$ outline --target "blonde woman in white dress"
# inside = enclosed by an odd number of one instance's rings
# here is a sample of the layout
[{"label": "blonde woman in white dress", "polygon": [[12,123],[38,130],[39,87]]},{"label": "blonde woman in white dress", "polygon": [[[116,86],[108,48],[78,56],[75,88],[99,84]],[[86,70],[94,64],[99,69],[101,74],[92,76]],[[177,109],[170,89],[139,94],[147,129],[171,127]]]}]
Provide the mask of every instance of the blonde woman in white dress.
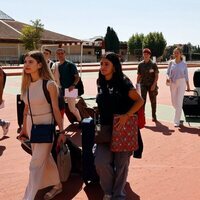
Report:
[{"label": "blonde woman in white dress", "polygon": [[[30,105],[34,124],[48,124],[52,123],[53,119],[53,115],[58,125],[60,133],[57,145],[59,145],[65,141],[65,137],[63,129],[63,122],[58,105],[58,91],[57,86],[43,56],[43,54],[39,51],[31,51],[25,55],[23,74],[22,79],[21,92],[22,98],[25,103],[23,126],[20,136],[25,135],[30,137],[30,135],[32,124],[29,107],[28,104],[27,91],[29,88],[29,93]],[[45,194],[44,198],[45,200],[52,199],[56,195],[62,192],[62,185],[60,181],[58,170],[55,162],[51,154],[52,143],[31,143],[32,153],[32,157],[30,163],[29,169],[30,171],[28,184],[24,195],[23,200],[34,200],[38,190],[49,186],[53,186],[49,192]],[[47,89],[50,95],[51,99],[52,108],[46,99],[42,85],[44,80],[48,80],[47,85]]]}]

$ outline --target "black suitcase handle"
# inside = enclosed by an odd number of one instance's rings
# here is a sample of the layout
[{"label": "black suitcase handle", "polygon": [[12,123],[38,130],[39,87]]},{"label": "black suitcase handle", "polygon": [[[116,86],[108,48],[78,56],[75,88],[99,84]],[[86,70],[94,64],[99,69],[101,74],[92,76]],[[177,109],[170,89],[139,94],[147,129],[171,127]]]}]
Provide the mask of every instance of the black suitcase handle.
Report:
[{"label": "black suitcase handle", "polygon": [[196,93],[196,96],[199,96],[197,91],[195,90],[184,90],[187,92],[192,92]]}]

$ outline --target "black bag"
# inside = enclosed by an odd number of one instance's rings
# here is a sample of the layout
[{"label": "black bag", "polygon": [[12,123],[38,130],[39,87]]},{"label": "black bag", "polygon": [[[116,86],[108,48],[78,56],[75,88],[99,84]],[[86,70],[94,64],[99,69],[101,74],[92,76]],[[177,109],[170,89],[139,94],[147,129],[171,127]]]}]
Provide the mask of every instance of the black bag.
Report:
[{"label": "black bag", "polygon": [[95,143],[99,144],[104,143],[109,143],[111,142],[112,130],[112,126],[110,125],[104,125],[96,124],[95,129],[95,137],[94,139]]},{"label": "black bag", "polygon": [[30,140],[31,143],[52,143],[53,141],[53,136],[55,132],[55,128],[54,124],[39,124],[37,125],[33,124],[32,126]]},{"label": "black bag", "polygon": [[[61,88],[59,88],[58,95],[58,99],[59,109],[61,110],[65,108],[65,102],[63,93]],[[47,84],[48,80],[43,80],[43,91],[47,100],[48,103],[51,104],[51,100],[50,95],[47,89]]]},{"label": "black bag", "polygon": [[95,148],[94,141],[95,129],[94,120],[91,118],[84,118],[81,123],[82,131],[82,172],[82,177],[85,184],[87,185],[91,183],[95,183],[99,182],[99,177],[97,174],[94,162],[95,155],[94,152],[94,146]]},{"label": "black bag", "polygon": [[200,97],[199,97],[197,92],[193,90],[189,90],[195,92],[196,94],[196,96],[192,95],[184,95],[183,102],[183,111],[185,116],[200,116]]},{"label": "black bag", "polygon": [[193,81],[195,87],[200,87],[200,69],[199,69],[194,72]]},{"label": "black bag", "polygon": [[110,143],[111,142],[112,134],[112,125],[101,125],[100,122],[100,118],[98,109],[97,108],[93,110],[95,111],[94,114],[94,119],[95,129],[95,133],[94,140],[96,144],[106,143]]},{"label": "black bag", "polygon": [[84,88],[83,83],[81,79],[81,76],[78,82],[75,87],[77,90],[78,88],[78,96],[80,96],[84,94]]}]

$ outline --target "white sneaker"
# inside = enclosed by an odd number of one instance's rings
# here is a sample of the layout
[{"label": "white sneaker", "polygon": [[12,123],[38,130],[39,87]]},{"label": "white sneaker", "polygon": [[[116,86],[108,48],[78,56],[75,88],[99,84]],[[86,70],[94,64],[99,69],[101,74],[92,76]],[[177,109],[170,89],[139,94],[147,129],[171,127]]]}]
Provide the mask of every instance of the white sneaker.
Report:
[{"label": "white sneaker", "polygon": [[0,109],[4,108],[5,107],[4,102],[4,100],[2,100],[2,103],[0,105]]},{"label": "white sneaker", "polygon": [[175,127],[179,127],[181,125],[179,123],[175,123],[174,126]]},{"label": "white sneaker", "polygon": [[2,127],[3,131],[3,135],[6,136],[7,135],[10,124],[10,122],[5,122],[5,123]]},{"label": "white sneaker", "polygon": [[111,200],[112,196],[110,195],[106,195],[108,194],[104,195],[103,200]]}]

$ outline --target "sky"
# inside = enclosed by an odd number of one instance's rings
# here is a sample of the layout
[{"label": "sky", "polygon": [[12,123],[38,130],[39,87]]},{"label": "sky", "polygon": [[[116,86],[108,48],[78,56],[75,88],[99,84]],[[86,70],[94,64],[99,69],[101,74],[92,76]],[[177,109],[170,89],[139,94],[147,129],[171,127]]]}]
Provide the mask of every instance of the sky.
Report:
[{"label": "sky", "polygon": [[45,29],[83,40],[98,36],[105,36],[106,32],[108,26],[112,27],[117,34],[120,41],[128,41],[133,34],[140,33],[146,35],[151,32],[162,32],[164,37],[167,42],[167,45],[180,44],[186,44],[190,42],[193,45],[200,45],[200,0],[129,0],[60,0],[56,1],[50,0],[16,0],[0,0],[0,10],[2,11],[14,19],[14,20],[29,24],[39,18]]}]

